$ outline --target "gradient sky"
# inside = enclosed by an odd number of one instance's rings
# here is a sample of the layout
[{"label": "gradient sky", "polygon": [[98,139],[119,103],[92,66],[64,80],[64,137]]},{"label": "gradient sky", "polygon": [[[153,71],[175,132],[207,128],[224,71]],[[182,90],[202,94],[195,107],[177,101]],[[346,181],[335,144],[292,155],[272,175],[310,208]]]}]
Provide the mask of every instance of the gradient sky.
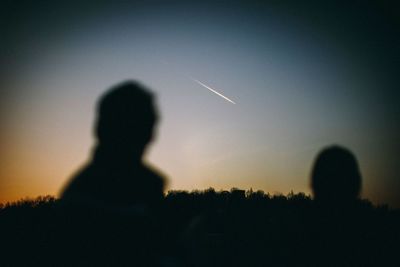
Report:
[{"label": "gradient sky", "polygon": [[[147,159],[169,177],[169,189],[228,189],[232,187],[260,189],[271,193],[295,191],[309,192],[309,174],[315,156],[325,146],[335,144],[346,146],[355,153],[359,161],[363,178],[363,196],[377,203],[388,203],[394,207],[400,207],[400,185],[398,172],[399,128],[398,84],[400,57],[398,11],[388,2],[339,4],[314,1],[303,4],[292,1],[249,1],[191,2],[187,1],[161,2],[150,1],[133,3],[95,1],[96,4],[67,3],[48,1],[6,1],[1,5],[0,82],[0,202],[47,194],[57,194],[74,172],[88,160],[94,143],[92,131],[96,102],[101,93],[120,82],[129,79],[138,80],[155,92],[162,117],[157,137],[147,154]],[[219,91],[237,103],[233,105],[191,80],[190,76]]]}]

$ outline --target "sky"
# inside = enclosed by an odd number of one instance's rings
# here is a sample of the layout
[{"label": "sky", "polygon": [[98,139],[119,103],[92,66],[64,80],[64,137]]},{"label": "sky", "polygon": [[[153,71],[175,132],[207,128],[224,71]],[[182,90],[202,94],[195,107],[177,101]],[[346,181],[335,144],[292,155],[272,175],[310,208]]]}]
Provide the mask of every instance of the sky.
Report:
[{"label": "sky", "polygon": [[[275,193],[302,192],[310,193],[309,178],[314,159],[321,148],[337,143],[348,148],[357,156],[363,178],[363,198],[400,208],[400,185],[398,172],[399,130],[398,80],[400,62],[398,9],[391,1],[352,1],[344,3],[311,1],[304,3],[285,1],[131,1],[58,2],[50,1],[5,1],[1,3],[0,83],[0,202],[47,194],[56,195],[77,170],[89,160],[94,143],[93,128],[96,101],[101,94],[112,86],[126,80],[138,80],[156,94],[161,117],[156,137],[146,153],[146,160],[168,177],[168,189],[202,189],[213,187],[218,190],[236,187]],[[211,92],[195,79],[233,100],[234,104]]]}]

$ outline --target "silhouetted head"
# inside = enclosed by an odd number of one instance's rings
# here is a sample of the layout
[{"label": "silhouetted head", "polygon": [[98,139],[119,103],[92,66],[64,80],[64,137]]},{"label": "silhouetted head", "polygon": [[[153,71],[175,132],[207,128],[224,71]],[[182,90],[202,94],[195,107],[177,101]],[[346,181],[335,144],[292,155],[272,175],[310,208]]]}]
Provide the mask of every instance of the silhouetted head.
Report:
[{"label": "silhouetted head", "polygon": [[313,167],[311,179],[311,185],[315,200],[317,201],[331,203],[347,203],[356,200],[359,196],[361,189],[361,176],[356,158],[350,151],[345,148],[338,146],[333,146],[326,148],[319,153]]},{"label": "silhouetted head", "polygon": [[151,140],[153,136],[153,129],[158,117],[153,101],[153,95],[145,88],[137,82],[128,81],[120,84],[112,88],[101,97],[98,103],[97,109],[98,115],[95,131],[100,147],[105,147],[114,151],[118,151],[118,155],[124,154],[128,154],[132,156],[141,156],[146,146]]}]

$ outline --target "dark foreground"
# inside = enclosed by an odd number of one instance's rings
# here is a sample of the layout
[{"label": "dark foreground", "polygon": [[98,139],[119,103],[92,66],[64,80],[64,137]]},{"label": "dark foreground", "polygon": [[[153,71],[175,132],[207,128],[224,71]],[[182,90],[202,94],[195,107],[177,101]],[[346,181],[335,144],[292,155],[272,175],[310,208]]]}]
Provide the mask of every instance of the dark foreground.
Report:
[{"label": "dark foreground", "polygon": [[111,209],[74,207],[68,206],[51,197],[43,197],[32,200],[26,200],[2,206],[0,210],[1,248],[0,266],[190,266],[400,266],[399,254],[400,234],[400,210],[389,210],[386,206],[375,207],[367,201],[345,206],[341,205],[325,206],[316,205],[308,196],[301,193],[284,196],[269,196],[260,191],[256,192],[237,190],[218,192],[210,189],[205,191],[183,192],[172,191],[164,198],[163,205],[159,210],[148,210],[144,207],[135,207],[128,209]]}]

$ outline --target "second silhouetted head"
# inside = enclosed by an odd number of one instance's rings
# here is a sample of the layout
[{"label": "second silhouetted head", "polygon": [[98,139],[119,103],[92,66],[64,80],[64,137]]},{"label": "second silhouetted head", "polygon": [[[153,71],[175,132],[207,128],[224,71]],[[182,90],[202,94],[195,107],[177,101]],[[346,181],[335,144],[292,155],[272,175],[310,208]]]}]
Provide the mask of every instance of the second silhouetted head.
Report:
[{"label": "second silhouetted head", "polygon": [[348,149],[338,146],[332,146],[322,150],[318,155],[313,166],[311,177],[311,187],[316,201],[334,203],[352,202],[360,196],[362,179],[357,161],[355,156]]}]

